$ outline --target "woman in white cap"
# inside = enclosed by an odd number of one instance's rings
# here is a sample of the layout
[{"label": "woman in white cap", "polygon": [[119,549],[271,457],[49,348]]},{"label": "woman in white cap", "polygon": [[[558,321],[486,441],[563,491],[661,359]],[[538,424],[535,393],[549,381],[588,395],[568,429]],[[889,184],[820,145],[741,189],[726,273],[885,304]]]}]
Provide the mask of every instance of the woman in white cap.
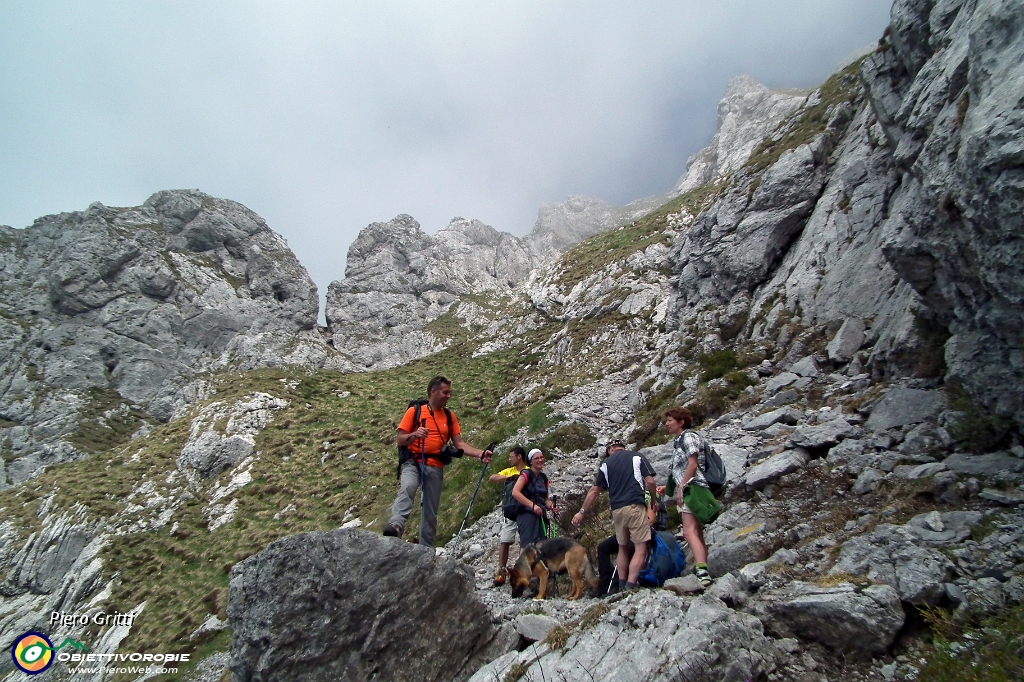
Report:
[{"label": "woman in white cap", "polygon": [[517,516],[518,529],[521,547],[525,547],[544,538],[542,523],[546,510],[556,510],[549,496],[549,481],[543,472],[544,456],[541,450],[535,448],[527,454],[528,467],[522,471],[513,489],[512,497],[522,505]]}]

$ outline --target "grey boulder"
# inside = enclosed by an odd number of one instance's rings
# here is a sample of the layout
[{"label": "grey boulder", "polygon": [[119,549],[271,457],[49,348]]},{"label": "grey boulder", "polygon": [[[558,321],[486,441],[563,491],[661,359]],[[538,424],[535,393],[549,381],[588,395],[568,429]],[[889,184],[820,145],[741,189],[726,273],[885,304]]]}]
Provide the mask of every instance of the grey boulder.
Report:
[{"label": "grey boulder", "polygon": [[770,556],[775,546],[776,534],[779,524],[777,520],[768,516],[749,503],[741,502],[727,508],[715,522],[704,530],[708,548],[708,570],[714,576],[722,576],[747,564],[764,560]]},{"label": "grey boulder", "polygon": [[759,489],[785,475],[803,468],[808,462],[810,458],[807,450],[801,448],[791,449],[773,456],[749,469],[743,477],[744,482],[749,488]]},{"label": "grey boulder", "polygon": [[849,362],[865,341],[865,325],[863,321],[857,318],[847,318],[826,348],[826,352],[830,360],[836,363],[844,363]]},{"label": "grey boulder", "polygon": [[992,478],[1004,474],[1019,473],[1024,471],[1024,461],[1011,455],[1001,452],[995,452],[982,455],[976,455],[965,453],[957,453],[949,456],[943,462],[949,469],[959,474],[988,477]]},{"label": "grey boulder", "polygon": [[833,446],[845,438],[850,437],[858,433],[859,429],[847,422],[844,418],[840,417],[818,425],[799,428],[791,437],[791,442],[794,446],[807,448],[809,450]]},{"label": "grey boulder", "polygon": [[922,546],[917,533],[908,527],[884,524],[868,534],[852,538],[841,548],[838,560],[830,572],[834,574],[847,574],[865,577],[872,582],[886,584],[894,588],[902,601],[918,605],[934,605],[940,602],[945,592],[944,584],[954,576],[955,566],[943,553],[929,547]]},{"label": "grey boulder", "polygon": [[272,542],[265,550],[237,564],[231,572],[227,612],[233,634],[231,671],[235,681],[412,679],[436,681],[458,679],[467,663],[496,636],[486,606],[474,596],[474,579],[460,563],[436,556],[434,550],[363,531],[339,529],[291,536]]},{"label": "grey boulder", "polygon": [[935,390],[928,390],[903,387],[897,387],[890,390],[873,408],[865,426],[870,431],[879,432],[895,427],[919,423],[937,416],[946,406],[946,398],[943,392]]},{"label": "grey boulder", "polygon": [[743,424],[743,430],[752,431],[764,430],[777,423],[794,426],[803,415],[799,410],[788,408],[784,408],[771,411],[755,417]]},{"label": "grey boulder", "polygon": [[508,654],[481,668],[470,678],[471,682],[489,682],[513,678],[505,676],[514,668],[522,680],[559,680],[565,682],[585,682],[631,680],[651,680],[661,682],[702,679],[736,682],[762,678],[775,669],[779,653],[771,639],[765,636],[761,622],[753,616],[730,609],[722,600],[708,594],[692,599],[681,599],[664,590],[642,590],[618,602],[592,627],[575,631],[561,649],[553,650],[540,646]]},{"label": "grey boulder", "polygon": [[886,653],[905,621],[905,614],[895,590],[887,585],[873,585],[861,590],[848,583],[828,588],[795,581],[784,588],[760,593],[757,600],[751,602],[750,610],[764,622],[766,628],[774,635],[818,642],[843,655],[854,659],[867,660]]}]

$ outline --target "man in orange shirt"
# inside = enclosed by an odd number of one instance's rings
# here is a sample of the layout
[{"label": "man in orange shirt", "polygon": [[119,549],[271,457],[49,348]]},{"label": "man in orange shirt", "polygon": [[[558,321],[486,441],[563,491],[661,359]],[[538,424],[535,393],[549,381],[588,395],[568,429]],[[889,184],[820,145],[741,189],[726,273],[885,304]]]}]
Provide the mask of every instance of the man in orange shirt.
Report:
[{"label": "man in orange shirt", "polygon": [[[493,453],[475,448],[462,439],[460,426],[455,414],[445,407],[451,395],[451,382],[443,376],[436,376],[428,383],[428,403],[420,408],[420,424],[414,424],[415,407],[409,407],[398,426],[397,446],[410,450],[413,456],[401,466],[399,491],[393,504],[392,515],[383,532],[384,535],[402,537],[406,522],[413,509],[413,502],[417,488],[423,484],[419,543],[432,548],[436,530],[436,520],[442,488],[443,468],[442,450],[449,442],[465,454],[480,459],[487,464]],[[421,460],[425,457],[425,467]]]}]

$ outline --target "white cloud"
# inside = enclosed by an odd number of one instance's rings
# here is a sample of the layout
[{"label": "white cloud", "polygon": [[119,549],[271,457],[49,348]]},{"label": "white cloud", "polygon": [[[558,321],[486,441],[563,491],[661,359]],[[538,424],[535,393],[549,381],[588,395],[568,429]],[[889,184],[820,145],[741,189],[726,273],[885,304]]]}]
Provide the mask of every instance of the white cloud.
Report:
[{"label": "white cloud", "polygon": [[473,217],[518,235],[530,230],[540,204],[580,192],[618,203],[669,189],[684,170],[687,156],[706,144],[714,130],[715,107],[729,78],[745,72],[774,87],[809,87],[821,82],[841,58],[882,35],[889,5],[880,1],[804,0],[786,3],[677,1],[673,2],[360,3],[283,2],[143,3],[6,3],[0,11],[0,220],[20,228],[41,214],[81,209],[93,201],[134,206],[159,189],[193,187],[247,204],[287,239],[321,288],[343,275],[344,251],[365,224],[409,212],[432,232],[454,216]]}]

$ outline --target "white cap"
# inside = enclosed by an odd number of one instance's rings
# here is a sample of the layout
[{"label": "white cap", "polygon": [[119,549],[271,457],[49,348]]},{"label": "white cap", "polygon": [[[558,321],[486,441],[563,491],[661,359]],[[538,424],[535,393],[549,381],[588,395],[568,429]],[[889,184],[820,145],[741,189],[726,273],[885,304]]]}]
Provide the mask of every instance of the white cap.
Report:
[{"label": "white cap", "polygon": [[532,462],[532,460],[535,454],[540,454],[544,455],[540,449],[534,448],[529,452],[527,456],[527,460],[528,462]]}]

